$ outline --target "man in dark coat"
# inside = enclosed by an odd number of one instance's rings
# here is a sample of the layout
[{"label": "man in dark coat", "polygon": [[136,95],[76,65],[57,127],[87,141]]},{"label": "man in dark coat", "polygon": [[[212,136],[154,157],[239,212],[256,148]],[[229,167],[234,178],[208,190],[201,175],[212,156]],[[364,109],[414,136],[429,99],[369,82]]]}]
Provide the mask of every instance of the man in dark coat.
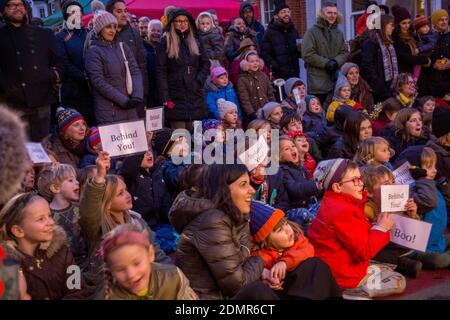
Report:
[{"label": "man in dark coat", "polygon": [[292,77],[299,77],[299,59],[301,55],[300,51],[298,50],[297,41],[300,37],[291,19],[291,12],[289,6],[283,2],[277,5],[274,12],[274,17],[270,23],[264,36],[263,53],[263,57],[273,74],[274,78],[282,78],[286,80]]},{"label": "man in dark coat", "polygon": [[243,2],[240,7],[240,16],[244,21],[247,27],[251,28],[253,30],[257,33],[256,37],[257,39],[257,43],[259,48],[262,48],[263,46],[264,35],[265,31],[263,26],[260,22],[255,19],[254,9],[250,2]]},{"label": "man in dark coat", "polygon": [[83,51],[84,43],[88,34],[88,30],[82,25],[81,18],[83,14],[83,9],[79,2],[72,0],[64,2],[61,9],[65,23],[65,29],[56,35],[58,52],[64,61],[64,76],[65,80],[61,89],[61,104],[65,106],[74,108],[82,114],[89,126],[95,125],[95,117],[94,112],[93,99],[89,89],[87,77],[85,71],[83,57]]},{"label": "man in dark coat", "polygon": [[31,141],[39,141],[49,134],[50,128],[50,105],[56,101],[54,86],[62,80],[63,68],[62,60],[57,53],[55,38],[51,31],[40,27],[29,25],[27,21],[27,14],[23,0],[0,0],[0,10],[7,23],[0,30],[0,42],[2,46],[0,53],[0,98],[6,102],[14,109],[20,112],[23,119],[28,125],[28,133]]},{"label": "man in dark coat", "polygon": [[[117,18],[118,22],[116,41],[126,43],[132,50],[142,75],[144,91],[144,101],[147,102],[148,91],[149,85],[148,80],[146,54],[143,41],[138,30],[133,27],[130,24],[128,20],[128,14],[127,7],[124,0],[109,0],[106,6],[106,10],[111,13]],[[138,115],[141,119],[145,117],[145,105],[143,104],[137,108]]]},{"label": "man in dark coat", "polygon": [[438,42],[432,56],[432,68],[430,68],[430,78],[429,85],[432,95],[436,95],[436,89],[439,89],[433,86],[434,84],[443,83],[450,83],[450,39],[449,16],[447,11],[443,9],[437,10],[432,13],[432,22],[434,30],[439,34]]}]

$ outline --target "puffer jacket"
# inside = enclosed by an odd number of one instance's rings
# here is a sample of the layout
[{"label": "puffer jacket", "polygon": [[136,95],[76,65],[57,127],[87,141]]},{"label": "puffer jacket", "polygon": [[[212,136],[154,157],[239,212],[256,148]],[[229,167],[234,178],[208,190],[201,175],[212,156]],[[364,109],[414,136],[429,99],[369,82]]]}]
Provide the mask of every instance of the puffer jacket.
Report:
[{"label": "puffer jacket", "polygon": [[302,119],[303,131],[311,134],[308,134],[314,138],[316,133],[321,132],[326,128],[327,124],[325,111],[322,111],[322,112],[318,114],[311,112],[307,110],[304,115]]},{"label": "puffer jacket", "polygon": [[211,60],[218,60],[222,65],[224,57],[224,38],[218,29],[213,28],[209,31],[205,32],[199,32],[198,34],[199,40],[207,56]]},{"label": "puffer jacket", "polygon": [[320,205],[318,213],[311,226],[308,230],[308,236],[315,250],[315,256],[320,258],[328,264],[338,285],[343,289],[350,288],[355,288],[366,275],[370,259],[374,257],[381,249],[389,243],[390,239],[390,234],[373,228],[363,213],[367,195],[364,194],[363,199],[359,200],[349,195],[330,191],[326,191]]},{"label": "puffer jacket", "polygon": [[[256,32],[257,43],[258,47],[262,48],[263,46],[263,42],[265,30],[263,25],[255,19],[254,9],[251,3],[247,2],[243,2],[240,7],[239,13],[241,18],[243,19],[246,25],[246,26],[250,28]],[[253,12],[253,18],[250,24],[248,23],[244,17],[244,10],[247,8],[251,8]]]},{"label": "puffer jacket", "polygon": [[264,35],[263,56],[264,59],[273,73],[275,78],[282,78],[286,80],[292,77],[299,77],[300,72],[299,65],[299,60],[301,53],[297,48],[296,40],[300,38],[298,32],[293,23],[290,23],[286,26],[273,19],[269,24]]},{"label": "puffer jacket", "polygon": [[305,33],[302,45],[302,56],[305,61],[305,66],[307,70],[307,75],[308,93],[316,95],[327,94],[333,90],[334,86],[333,76],[328,74],[325,70],[325,66],[329,60],[333,59],[338,63],[339,69],[347,60],[348,53],[346,50],[343,32],[336,26],[343,21],[342,16],[338,16],[337,22],[330,27],[324,17],[320,14],[315,25]]},{"label": "puffer jacket", "polygon": [[239,100],[231,82],[230,81],[226,87],[221,88],[214,84],[209,80],[208,80],[206,84],[207,91],[206,100],[207,105],[210,116],[215,119],[221,120],[220,114],[218,110],[217,100],[221,98],[227,101],[233,102],[237,106],[238,114],[238,118],[242,120],[242,115]]},{"label": "puffer jacket", "polygon": [[250,71],[247,71],[240,74],[237,86],[237,92],[242,108],[247,116],[251,116],[269,101],[275,101],[275,97],[273,91],[271,83],[267,76],[261,71],[254,72]]},{"label": "puffer jacket", "polygon": [[126,72],[125,61],[118,41],[110,43],[100,40],[94,40],[91,46],[86,53],[85,65],[87,74],[89,78],[94,97],[95,111],[96,120],[99,125],[138,119],[136,108],[130,109],[125,109],[126,105],[130,98],[134,98],[143,100],[143,92],[142,77],[132,51],[124,42],[123,46],[128,62],[132,80],[133,88],[131,96],[128,95],[126,85]]},{"label": "puffer jacket", "polygon": [[352,159],[357,151],[357,146],[352,146],[345,142],[344,137],[340,137],[333,145],[329,150],[327,156],[328,159],[338,159],[336,158]]},{"label": "puffer jacket", "polygon": [[34,257],[22,252],[14,241],[7,241],[4,247],[8,257],[18,260],[25,277],[27,285],[27,291],[33,300],[49,300],[72,299],[86,299],[90,292],[87,288],[82,275],[81,276],[81,289],[69,289],[66,283],[71,283],[69,278],[73,273],[68,273],[69,267],[75,265],[72,254],[66,244],[66,235],[63,229],[59,226],[55,226],[53,232],[53,239],[48,243],[41,243],[35,252]]},{"label": "puffer jacket", "polygon": [[191,197],[186,191],[182,191],[174,202],[169,217],[172,224],[181,235],[176,255],[176,261],[177,265],[189,279],[191,286],[201,299],[221,299],[233,297],[241,287],[260,279],[264,266],[263,260],[259,257],[250,257],[251,240],[248,221],[243,220],[240,224],[236,224],[223,211],[216,209],[212,201]]}]

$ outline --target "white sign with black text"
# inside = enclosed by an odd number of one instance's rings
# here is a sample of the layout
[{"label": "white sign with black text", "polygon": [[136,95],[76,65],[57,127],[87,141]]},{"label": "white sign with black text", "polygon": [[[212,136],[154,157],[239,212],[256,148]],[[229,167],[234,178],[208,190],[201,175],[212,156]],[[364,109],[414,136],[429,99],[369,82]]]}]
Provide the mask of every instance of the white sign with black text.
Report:
[{"label": "white sign with black text", "polygon": [[408,217],[401,216],[397,214],[392,214],[394,222],[394,226],[391,230],[391,242],[395,243],[408,248],[420,251],[425,252],[428,242],[431,230],[432,224],[418,220],[413,219]]},{"label": "white sign with black text", "polygon": [[50,163],[52,162],[49,156],[45,150],[41,143],[35,143],[29,142],[25,144],[29,158],[35,164],[41,164]]},{"label": "white sign with black text", "polygon": [[145,152],[148,150],[148,146],[146,132],[143,119],[138,121],[130,122],[126,122],[102,126],[98,127],[102,144],[102,149],[107,152],[108,152],[111,157],[128,155],[138,153]]},{"label": "white sign with black text", "polygon": [[146,127],[147,131],[154,131],[152,132],[159,130],[163,128],[163,107],[160,107],[156,108],[146,109]]},{"label": "white sign with black text", "polygon": [[395,183],[398,184],[410,184],[414,182],[414,180],[411,175],[409,170],[411,166],[409,162],[407,161],[404,163],[394,171],[393,170],[393,174],[395,178]]},{"label": "white sign with black text", "polygon": [[262,134],[258,139],[257,143],[252,146],[246,151],[242,153],[239,157],[240,161],[245,164],[248,170],[251,171],[266,160],[269,151],[269,147],[264,136]]},{"label": "white sign with black text", "polygon": [[407,201],[409,197],[409,185],[381,185],[381,212],[395,212],[404,211]]}]

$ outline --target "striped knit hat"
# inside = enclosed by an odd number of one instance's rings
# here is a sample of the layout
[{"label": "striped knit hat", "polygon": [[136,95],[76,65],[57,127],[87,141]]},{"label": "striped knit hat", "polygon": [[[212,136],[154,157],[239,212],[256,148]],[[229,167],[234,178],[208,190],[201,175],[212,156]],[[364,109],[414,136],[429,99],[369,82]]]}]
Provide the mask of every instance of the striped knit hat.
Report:
[{"label": "striped knit hat", "polygon": [[100,143],[101,143],[99,131],[97,127],[91,127],[88,131],[87,133],[86,146],[87,151],[92,154],[96,154],[96,146]]},{"label": "striped knit hat", "polygon": [[56,118],[57,122],[57,126],[60,131],[64,133],[70,126],[71,125],[77,121],[81,120],[85,121],[82,115],[76,110],[74,109],[61,107],[57,109]]},{"label": "striped knit hat", "polygon": [[332,184],[339,182],[343,173],[348,165],[350,161],[349,159],[337,158],[339,159],[333,159],[321,161],[317,166],[313,176],[314,180],[323,186],[323,189],[331,191]]},{"label": "striped knit hat", "polygon": [[285,215],[280,209],[276,209],[262,202],[258,201],[252,201],[251,205],[250,216],[250,232],[253,238],[256,243],[260,243],[266,239],[273,230],[278,223]]}]

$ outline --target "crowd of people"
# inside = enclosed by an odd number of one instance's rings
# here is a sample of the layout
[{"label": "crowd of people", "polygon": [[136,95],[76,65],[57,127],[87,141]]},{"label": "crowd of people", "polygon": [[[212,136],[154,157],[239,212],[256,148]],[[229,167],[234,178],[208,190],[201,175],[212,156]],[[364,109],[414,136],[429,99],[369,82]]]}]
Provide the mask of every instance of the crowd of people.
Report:
[{"label": "crowd of people", "polygon": [[[367,27],[367,13],[357,21],[357,34],[348,47],[339,26],[343,19],[333,2],[323,4],[316,22],[301,38],[291,18],[291,8],[283,1],[275,1],[273,17],[266,28],[257,20],[252,3],[243,2],[236,17],[223,26],[214,8],[194,17],[183,8],[167,6],[162,17],[132,17],[124,0],[92,1],[93,18],[88,27],[73,22],[73,17],[83,17],[83,7],[75,0],[66,0],[61,4],[65,27],[57,32],[32,24],[25,0],[0,0],[0,101],[7,107],[0,108],[0,298],[7,299],[163,299],[175,300],[216,299],[276,300],[281,299],[369,299],[403,293],[409,278],[418,278],[422,269],[444,269],[450,267],[450,235],[446,233],[450,203],[450,44],[449,13],[443,9],[413,18],[406,8],[381,6],[380,29]],[[243,164],[192,164],[175,162],[173,156],[191,158],[190,142],[171,136],[177,128],[192,131],[199,121],[204,136],[211,129],[218,134],[203,144],[203,150],[217,144],[226,155],[230,133],[253,129],[271,145],[275,142],[280,148],[268,154],[280,162],[276,174],[268,174],[266,161],[251,169]],[[147,133],[148,151],[126,157],[113,158],[103,149],[98,126],[145,119],[147,108],[164,107],[164,129]],[[432,224],[426,252],[408,249],[390,241],[395,214]],[[412,181],[407,205],[396,213],[381,212],[381,186],[396,184],[394,170],[408,161]],[[52,162],[44,165],[31,162],[25,151],[25,141],[41,142]],[[299,58],[305,61],[307,83],[300,79]],[[74,273],[67,270],[80,270],[72,287]],[[234,147],[241,137],[232,135]]]}]

